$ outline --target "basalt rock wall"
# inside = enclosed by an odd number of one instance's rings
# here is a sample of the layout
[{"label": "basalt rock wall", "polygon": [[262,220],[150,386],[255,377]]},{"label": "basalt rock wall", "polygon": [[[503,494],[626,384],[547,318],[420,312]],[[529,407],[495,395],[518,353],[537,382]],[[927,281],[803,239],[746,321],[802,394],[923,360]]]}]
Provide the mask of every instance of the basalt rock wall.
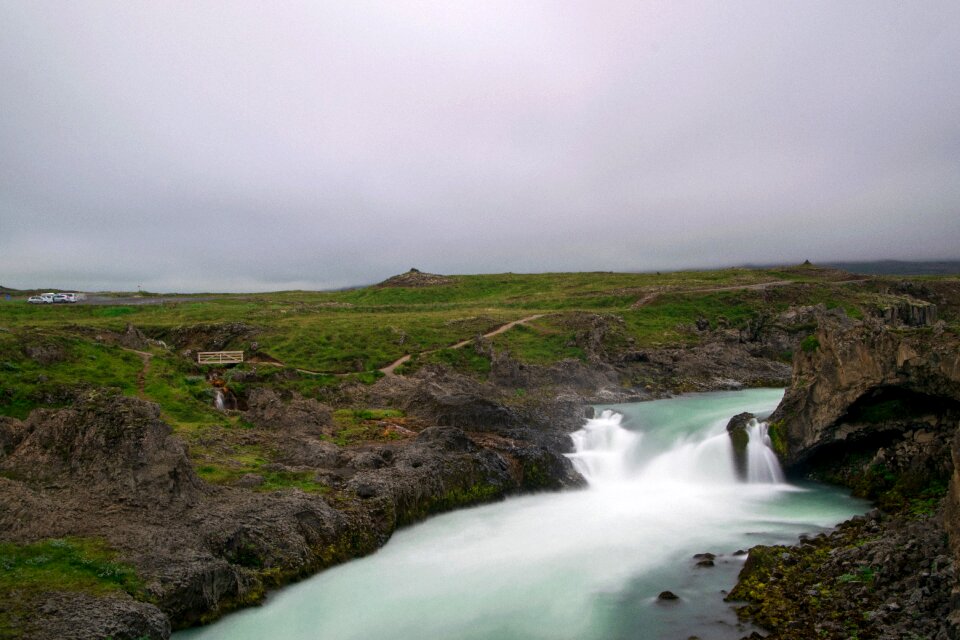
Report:
[{"label": "basalt rock wall", "polygon": [[[857,493],[891,510],[941,498],[946,490],[942,528],[949,536],[955,559],[960,561],[960,475],[957,471],[960,460],[960,340],[940,324],[924,327],[910,327],[901,322],[886,322],[882,318],[856,321],[836,312],[819,316],[817,331],[794,359],[792,383],[783,400],[770,419],[776,447],[788,471],[847,485]],[[936,317],[936,312],[924,306],[922,313],[899,309],[898,317]]]},{"label": "basalt rock wall", "polygon": [[840,313],[827,313],[820,316],[818,330],[795,355],[791,385],[783,401],[771,418],[777,429],[781,457],[788,467],[801,468],[824,448],[837,443],[849,445],[891,430],[900,433],[923,431],[926,424],[932,430],[955,429],[958,425],[948,420],[960,406],[960,344],[956,337],[934,327],[912,330],[892,327],[877,321],[855,322]]},{"label": "basalt rock wall", "polygon": [[842,525],[836,533],[792,547],[756,547],[730,598],[751,603],[738,612],[765,627],[773,638],[895,638],[918,637],[944,639],[958,637],[960,611],[955,569],[960,558],[960,340],[937,319],[937,308],[930,304],[907,301],[864,320],[854,320],[837,311],[817,313],[817,328],[794,355],[791,386],[769,422],[774,445],[789,472],[849,486],[857,495],[871,499],[882,509]]},{"label": "basalt rock wall", "polygon": [[36,411],[26,420],[0,419],[0,541],[23,544],[59,538],[97,539],[117,552],[117,561],[134,567],[143,582],[143,592],[99,594],[76,592],[0,604],[0,613],[7,606],[21,638],[167,638],[171,629],[210,620],[232,609],[259,601],[268,589],[371,552],[386,542],[396,528],[448,509],[494,500],[511,493],[576,486],[583,481],[548,437],[531,439],[529,433],[515,429],[469,433],[455,426],[429,426],[401,441],[349,448],[318,439],[330,412],[310,413],[296,397],[287,403],[269,393],[258,399],[255,428],[269,435],[282,428],[284,447],[277,455],[299,473],[311,471],[325,483],[326,490],[312,493],[296,489],[261,491],[254,487],[209,485],[196,475],[188,450],[161,418],[156,404],[101,391],[80,399],[72,408]]}]

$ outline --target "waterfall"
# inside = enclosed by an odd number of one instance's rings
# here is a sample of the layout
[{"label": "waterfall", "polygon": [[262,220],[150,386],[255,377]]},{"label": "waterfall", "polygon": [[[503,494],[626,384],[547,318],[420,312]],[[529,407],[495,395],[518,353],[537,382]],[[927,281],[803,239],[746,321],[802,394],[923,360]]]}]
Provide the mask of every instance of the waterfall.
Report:
[{"label": "waterfall", "polygon": [[746,425],[749,438],[747,449],[748,466],[747,471],[748,483],[781,483],[785,481],[784,474],[777,458],[772,448],[772,443],[768,433],[768,424],[753,419]]},{"label": "waterfall", "polygon": [[[623,427],[623,415],[606,409],[599,417],[588,421],[584,428],[572,434],[575,452],[569,455],[576,469],[594,486],[616,483],[656,484],[662,482],[694,484],[730,484],[739,482],[734,463],[733,445],[724,428],[727,420],[719,420],[699,432],[681,434],[669,439],[645,438],[648,434]],[[782,483],[785,478],[771,446],[766,424],[752,419],[748,426],[747,483]]]},{"label": "waterfall", "polygon": [[214,405],[217,410],[221,411],[225,411],[225,404],[223,390],[219,388],[214,388]]},{"label": "waterfall", "polygon": [[631,462],[642,440],[642,435],[628,430],[621,426],[623,416],[610,410],[606,410],[597,418],[588,420],[584,428],[570,435],[574,441],[575,453],[569,455],[578,471],[593,484],[605,481],[618,481],[628,479],[632,474],[633,469]]}]

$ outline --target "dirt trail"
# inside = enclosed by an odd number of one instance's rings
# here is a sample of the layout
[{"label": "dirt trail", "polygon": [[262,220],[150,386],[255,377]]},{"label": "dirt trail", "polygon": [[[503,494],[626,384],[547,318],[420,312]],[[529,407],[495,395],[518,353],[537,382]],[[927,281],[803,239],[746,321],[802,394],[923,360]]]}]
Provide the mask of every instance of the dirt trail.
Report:
[{"label": "dirt trail", "polygon": [[[660,295],[664,293],[705,293],[722,291],[745,290],[765,290],[765,289],[785,286],[798,283],[797,281],[787,280],[779,280],[745,285],[738,285],[719,287],[691,289],[678,289],[658,291],[649,293],[635,302],[630,308],[635,309],[641,308],[654,300]],[[855,279],[822,283],[825,284],[834,284],[838,285],[856,283],[865,281],[866,278]]]},{"label": "dirt trail", "polygon": [[[530,322],[544,316],[546,314],[537,314],[506,323],[496,329],[482,335],[482,338],[490,338],[503,333],[518,325]],[[396,376],[396,369],[411,359],[412,354],[406,354],[390,364],[378,370],[387,376]],[[340,377],[351,375],[346,373],[326,373],[297,368],[297,372],[313,375],[332,375]],[[459,349],[474,342],[477,338],[469,338],[444,348]],[[258,361],[255,363],[281,367],[286,366],[280,361],[275,359]],[[430,354],[440,349],[433,349],[420,352],[418,354]]]},{"label": "dirt trail", "polygon": [[[256,365],[262,365],[279,367],[281,368],[286,367],[285,363],[274,358],[268,359],[270,360],[262,359],[255,360],[250,358],[247,362]],[[349,373],[336,373],[316,371],[299,368],[295,368],[294,370],[301,373],[312,375],[325,375],[343,377],[350,375]]]},{"label": "dirt trail", "polygon": [[[490,332],[483,334],[481,338],[490,338],[503,333],[518,325],[527,323],[540,318],[546,314],[536,314],[507,323]],[[388,376],[398,375],[394,371],[400,366],[410,360],[412,356],[408,353],[386,367],[384,367],[378,370]],[[470,338],[456,343],[446,348],[453,349],[460,349],[474,342],[477,338]],[[439,348],[420,352],[421,355],[432,353],[439,350]]]},{"label": "dirt trail", "polygon": [[[380,369],[381,372],[388,376],[396,375],[395,372],[397,368],[410,360],[412,356],[409,354],[403,356],[389,365]],[[422,352],[425,353],[430,353],[428,352]]]},{"label": "dirt trail", "polygon": [[153,354],[146,352],[128,348],[122,347],[123,350],[136,354],[141,358],[143,365],[142,369],[137,373],[137,386],[140,397],[146,398],[145,389],[146,377],[149,371],[150,366]]}]

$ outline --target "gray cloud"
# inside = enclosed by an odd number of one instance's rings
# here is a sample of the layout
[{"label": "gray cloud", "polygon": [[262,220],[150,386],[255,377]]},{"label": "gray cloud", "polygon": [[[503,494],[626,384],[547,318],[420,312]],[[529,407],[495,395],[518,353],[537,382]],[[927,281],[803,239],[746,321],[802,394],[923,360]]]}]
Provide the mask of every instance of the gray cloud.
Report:
[{"label": "gray cloud", "polygon": [[960,37],[960,5],[951,1],[906,5],[899,2],[489,2],[483,3],[23,2],[0,0],[0,283],[13,286],[179,290],[250,290],[333,287],[375,281],[412,266],[447,273],[568,270],[646,270],[804,259],[957,258],[960,242]]}]

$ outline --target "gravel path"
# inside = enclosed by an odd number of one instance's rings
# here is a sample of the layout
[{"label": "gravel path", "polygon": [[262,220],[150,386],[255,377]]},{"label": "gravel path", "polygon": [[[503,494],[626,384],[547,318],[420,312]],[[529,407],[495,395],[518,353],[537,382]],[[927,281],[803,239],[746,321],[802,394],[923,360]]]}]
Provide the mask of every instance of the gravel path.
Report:
[{"label": "gravel path", "polygon": [[[501,326],[494,330],[482,335],[483,338],[490,338],[503,333],[518,325],[527,323],[542,317],[546,314],[536,314],[524,318],[509,322]],[[389,365],[378,370],[388,376],[397,375],[394,370],[411,359],[412,355],[408,353]],[[471,338],[456,343],[446,348],[453,349],[459,349],[474,342],[477,338]],[[420,352],[421,355],[432,353],[440,349],[433,349],[426,351]]]}]

